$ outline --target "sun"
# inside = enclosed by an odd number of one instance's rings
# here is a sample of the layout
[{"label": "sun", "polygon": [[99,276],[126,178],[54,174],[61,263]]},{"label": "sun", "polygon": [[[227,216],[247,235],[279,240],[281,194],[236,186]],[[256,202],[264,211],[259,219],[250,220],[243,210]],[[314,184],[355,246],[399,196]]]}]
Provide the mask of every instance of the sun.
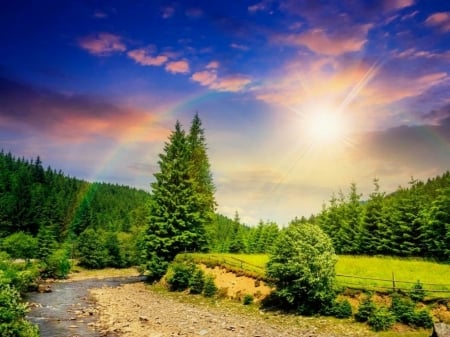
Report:
[{"label": "sun", "polygon": [[315,143],[317,142],[322,143],[331,143],[341,138],[343,131],[343,126],[339,118],[336,114],[329,112],[330,113],[318,112],[319,113],[314,113],[309,116],[306,121],[306,129],[308,134],[308,138]]},{"label": "sun", "polygon": [[326,108],[318,108],[307,111],[303,116],[302,120],[304,135],[306,137],[307,141],[314,145],[326,146],[337,145],[345,141],[345,139],[348,133],[348,124],[344,116],[337,111],[328,107]]}]

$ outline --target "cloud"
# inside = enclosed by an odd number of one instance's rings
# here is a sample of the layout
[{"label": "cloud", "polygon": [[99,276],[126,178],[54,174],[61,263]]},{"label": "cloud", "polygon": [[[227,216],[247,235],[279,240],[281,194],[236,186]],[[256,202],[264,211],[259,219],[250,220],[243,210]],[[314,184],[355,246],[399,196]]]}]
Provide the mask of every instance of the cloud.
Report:
[{"label": "cloud", "polygon": [[219,62],[217,61],[212,61],[208,63],[205,68],[208,69],[217,69],[219,66]]},{"label": "cloud", "polygon": [[422,116],[423,121],[427,123],[427,124],[436,125],[434,126],[439,125],[444,124],[442,125],[450,124],[450,104],[445,104],[447,105],[442,106],[427,113]]},{"label": "cloud", "polygon": [[253,5],[248,6],[248,8],[247,8],[250,13],[255,13],[261,11],[265,11],[269,9],[270,5],[270,1],[265,0],[257,3],[256,3]]},{"label": "cloud", "polygon": [[449,32],[450,30],[450,12],[440,12],[433,14],[428,17],[425,22],[428,26],[433,26],[438,28],[442,31],[445,32]]},{"label": "cloud", "polygon": [[300,34],[275,35],[271,38],[273,42],[283,44],[294,46],[304,46],[316,53],[324,55],[331,55],[336,56],[350,52],[357,52],[363,49],[367,41],[367,34],[372,25],[370,24],[355,26],[351,35],[336,33],[329,34],[323,29],[318,28],[312,29]]},{"label": "cloud", "polygon": [[402,9],[414,5],[415,1],[416,0],[385,0],[381,2],[385,11],[396,10]]},{"label": "cloud", "polygon": [[192,80],[199,83],[203,86],[209,86],[216,81],[217,77],[217,75],[215,71],[204,70],[199,72],[194,73],[191,77]]},{"label": "cloud", "polygon": [[166,64],[165,69],[169,72],[175,74],[179,73],[186,74],[190,72],[190,69],[188,61],[184,60],[179,60],[181,61],[173,61]]},{"label": "cloud", "polygon": [[[236,92],[240,91],[246,87],[250,82],[251,84],[251,79],[247,76],[238,74],[234,75],[231,75],[219,78],[217,74],[217,68],[212,68],[210,63],[209,65],[210,67],[203,71],[196,72],[191,76],[191,80],[198,83],[203,86],[206,86],[217,91]],[[219,65],[213,64],[214,67]]]},{"label": "cloud", "polygon": [[382,169],[398,173],[402,171],[417,178],[417,175],[423,175],[427,177],[441,173],[450,167],[450,158],[448,155],[448,145],[450,142],[450,119],[441,120],[441,124],[437,125],[403,126],[388,129],[367,134],[361,140],[360,147],[365,150],[360,152],[358,157],[357,153],[355,160],[364,160],[363,157],[370,158],[373,162],[372,169],[376,171]]},{"label": "cloud", "polygon": [[247,76],[237,74],[239,75],[232,75],[224,77],[218,79],[210,85],[210,88],[220,91],[236,92],[240,91],[246,87],[250,82],[251,84],[251,79]]},{"label": "cloud", "polygon": [[[119,106],[90,96],[78,95],[66,95],[4,78],[0,78],[0,126],[13,130],[17,133],[36,134],[43,135],[47,138],[56,139],[60,142],[83,142],[99,137],[109,137],[113,139],[125,138],[129,139],[141,137],[146,140],[161,139],[168,134],[165,129],[153,124],[156,114],[146,111]],[[145,130],[150,125],[156,126],[151,133]]]},{"label": "cloud", "polygon": [[142,49],[137,49],[129,51],[127,55],[137,63],[144,66],[160,66],[167,62],[169,58],[165,55],[150,56],[151,51],[147,49],[141,48]]},{"label": "cloud", "polygon": [[97,33],[97,34],[81,38],[78,41],[80,47],[86,50],[90,53],[97,56],[108,56],[114,53],[127,51],[126,45],[122,42],[122,38],[116,34],[104,33]]},{"label": "cloud", "polygon": [[249,49],[249,47],[248,46],[236,43],[231,43],[230,46],[231,48],[240,50],[244,51],[248,51]]}]

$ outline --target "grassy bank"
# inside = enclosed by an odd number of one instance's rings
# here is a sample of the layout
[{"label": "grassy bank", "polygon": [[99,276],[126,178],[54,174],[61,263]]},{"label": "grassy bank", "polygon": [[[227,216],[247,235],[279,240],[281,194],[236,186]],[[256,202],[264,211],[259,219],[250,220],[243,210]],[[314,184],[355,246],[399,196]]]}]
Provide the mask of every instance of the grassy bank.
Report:
[{"label": "grassy bank", "polygon": [[[415,259],[404,259],[389,257],[345,256],[339,256],[336,268],[338,285],[352,288],[390,292],[394,288],[406,291],[410,289],[417,280],[421,282],[428,298],[450,298],[450,292],[450,265]],[[265,266],[268,260],[268,255],[260,254],[219,254],[215,253],[207,254],[197,254],[186,254],[197,262],[213,266],[220,265],[230,270],[263,279],[265,275]]]}]

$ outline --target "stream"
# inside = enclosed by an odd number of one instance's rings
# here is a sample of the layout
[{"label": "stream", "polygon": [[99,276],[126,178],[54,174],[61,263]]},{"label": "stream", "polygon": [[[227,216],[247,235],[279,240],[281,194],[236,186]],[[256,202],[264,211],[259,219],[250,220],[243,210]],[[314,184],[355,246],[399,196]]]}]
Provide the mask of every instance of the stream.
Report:
[{"label": "stream", "polygon": [[41,337],[100,337],[100,333],[94,330],[94,325],[97,318],[97,313],[94,308],[95,304],[89,297],[89,289],[105,287],[116,287],[122,284],[138,282],[143,281],[143,277],[121,277],[102,279],[93,279],[69,282],[58,282],[51,284],[51,292],[47,293],[27,293],[26,300],[33,305],[27,315],[27,319],[39,326]]}]

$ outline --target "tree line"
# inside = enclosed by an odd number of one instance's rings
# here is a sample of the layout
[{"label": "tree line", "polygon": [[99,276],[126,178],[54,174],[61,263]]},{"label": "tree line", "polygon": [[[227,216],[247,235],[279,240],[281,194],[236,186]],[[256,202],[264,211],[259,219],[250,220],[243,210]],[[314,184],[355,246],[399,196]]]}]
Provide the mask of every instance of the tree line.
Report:
[{"label": "tree line", "polygon": [[[0,151],[0,248],[15,258],[41,258],[64,246],[70,256],[74,257],[86,254],[87,258],[92,253],[85,248],[92,240],[96,240],[94,245],[100,253],[92,256],[103,255],[103,261],[99,266],[132,264],[137,262],[135,258],[127,262],[125,255],[130,255],[129,248],[134,245],[135,235],[144,225],[150,196],[148,192],[125,186],[97,182],[93,183],[67,176],[50,168],[44,169],[40,158],[29,160],[14,157],[11,153]],[[111,248],[115,244],[122,247],[122,257]],[[91,266],[86,258],[85,265]]]},{"label": "tree line", "polygon": [[319,214],[310,220],[320,225],[323,230],[331,237],[335,249],[338,254],[392,255],[396,256],[411,257],[415,256],[432,258],[443,261],[450,261],[450,171],[424,182],[412,178],[407,188],[400,187],[393,193],[388,195],[380,190],[378,179],[374,179],[374,189],[367,200],[361,200],[362,195],[357,190],[356,184],[352,183],[346,196],[341,190],[337,195],[333,195],[328,203]]}]

